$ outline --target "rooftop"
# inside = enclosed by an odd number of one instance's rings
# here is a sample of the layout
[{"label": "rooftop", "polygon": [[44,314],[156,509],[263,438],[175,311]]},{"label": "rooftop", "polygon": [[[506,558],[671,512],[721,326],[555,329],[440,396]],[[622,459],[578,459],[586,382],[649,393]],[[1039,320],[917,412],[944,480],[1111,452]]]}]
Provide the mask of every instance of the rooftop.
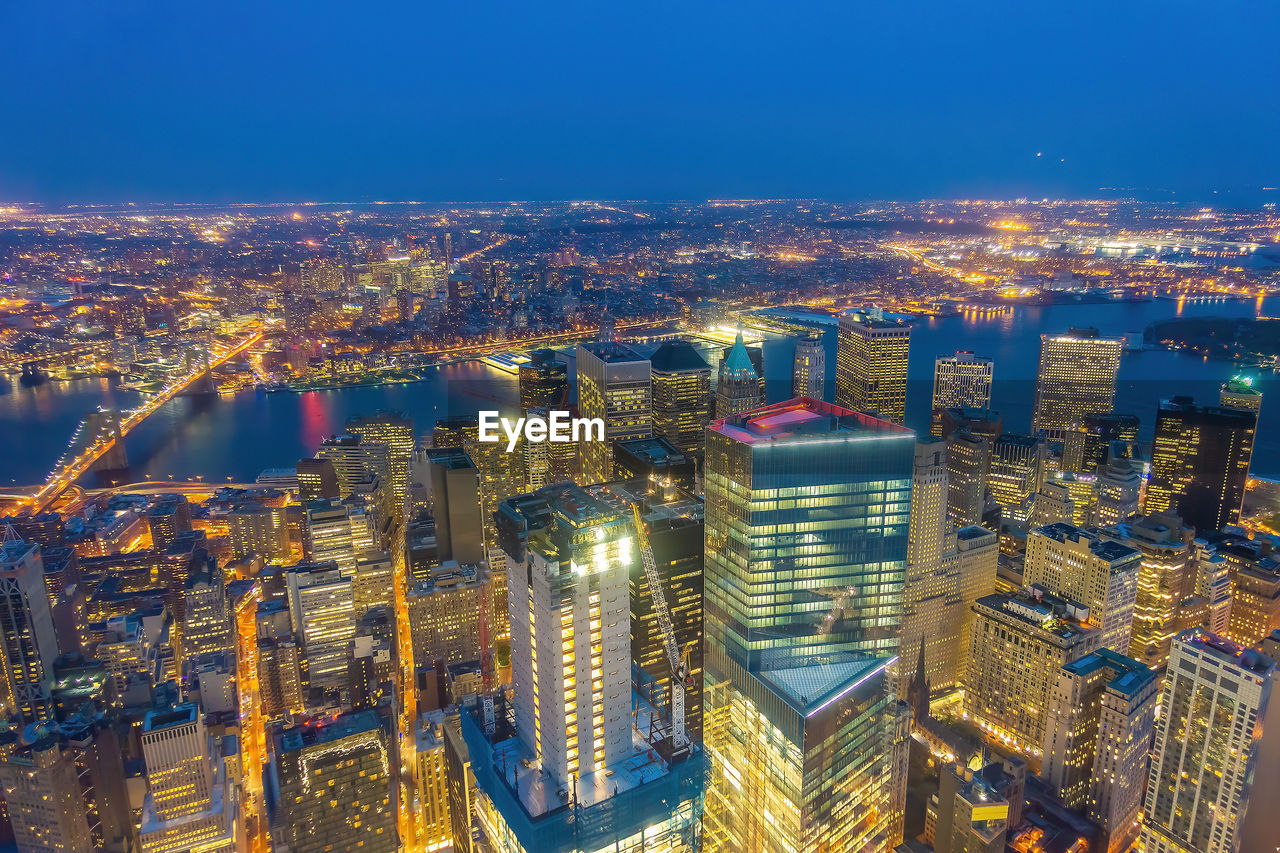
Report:
[{"label": "rooftop", "polygon": [[813,663],[806,659],[799,665],[762,670],[756,673],[759,679],[768,685],[796,711],[807,717],[814,715],[841,697],[865,683],[896,659],[892,657],[850,657],[841,661],[825,657]]},{"label": "rooftop", "polygon": [[790,400],[762,407],[749,412],[713,421],[710,426],[711,430],[745,443],[753,443],[800,440],[818,435],[844,434],[845,439],[859,434],[868,439],[889,435],[912,436],[912,432],[906,428],[867,414],[806,397],[799,397]]},{"label": "rooftop", "polygon": [[607,363],[619,363],[645,361],[647,360],[629,345],[614,341],[597,341],[579,344],[579,349],[590,353],[597,358]]},{"label": "rooftop", "polygon": [[377,714],[372,711],[362,711],[329,718],[313,719],[298,726],[283,730],[278,736],[281,751],[295,751],[311,746],[333,742],[354,735],[376,730],[380,728]]},{"label": "rooftop", "polygon": [[653,371],[667,373],[694,371],[709,371],[709,365],[693,344],[683,340],[673,340],[663,343],[654,353],[650,359]]},{"label": "rooftop", "polygon": [[1108,684],[1108,688],[1126,696],[1134,695],[1157,679],[1157,673],[1149,667],[1133,659],[1106,648],[1102,648],[1064,666],[1063,670],[1078,675],[1087,675],[1104,668],[1112,671],[1114,675]]}]

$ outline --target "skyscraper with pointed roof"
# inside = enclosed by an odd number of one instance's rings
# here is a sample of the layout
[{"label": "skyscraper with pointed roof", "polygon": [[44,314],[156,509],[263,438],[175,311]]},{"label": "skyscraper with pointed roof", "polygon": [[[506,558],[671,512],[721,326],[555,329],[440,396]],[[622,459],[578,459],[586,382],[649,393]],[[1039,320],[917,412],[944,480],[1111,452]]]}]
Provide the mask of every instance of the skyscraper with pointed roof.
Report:
[{"label": "skyscraper with pointed roof", "polygon": [[746,348],[740,328],[734,342],[719,367],[716,392],[716,418],[723,418],[744,413],[759,407],[763,404],[759,375]]}]

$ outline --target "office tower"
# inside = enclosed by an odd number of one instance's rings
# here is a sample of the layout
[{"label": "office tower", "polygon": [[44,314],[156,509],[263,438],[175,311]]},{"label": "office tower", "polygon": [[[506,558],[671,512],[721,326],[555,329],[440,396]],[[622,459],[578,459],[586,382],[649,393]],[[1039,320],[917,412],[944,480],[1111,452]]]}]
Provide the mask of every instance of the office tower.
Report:
[{"label": "office tower", "polygon": [[947,519],[947,477],[945,445],[941,440],[916,441],[913,471],[901,635],[906,650],[919,643],[925,663],[925,673],[918,674],[918,656],[904,655],[899,667],[899,696],[906,696],[906,686],[915,678],[923,678],[930,688],[937,690],[954,685],[958,664],[955,638],[960,620],[959,564],[954,529]]},{"label": "office tower", "polygon": [[314,500],[327,499],[336,499],[341,497],[337,475],[333,460],[324,458],[304,458],[297,461],[296,470],[300,501],[304,503]]},{"label": "office tower", "polygon": [[487,564],[461,565],[456,561],[448,560],[433,568],[410,587],[406,598],[415,664],[428,664],[441,660],[446,665],[480,660],[485,652],[481,622],[487,608],[491,606],[490,574]]},{"label": "office tower", "polygon": [[[549,524],[506,553],[511,626],[511,658],[518,734],[527,749],[542,757],[542,768],[558,786],[568,786],[573,777],[598,771],[623,759],[631,750],[631,675],[627,581],[635,555],[629,517],[577,487],[559,484],[548,502]],[[512,512],[510,501],[501,511]]]},{"label": "office tower", "polygon": [[62,851],[66,853],[91,853],[95,848],[86,816],[86,811],[73,751],[62,748],[57,726],[36,725],[27,732],[35,738],[29,743],[11,745],[0,756],[0,784],[8,819],[12,827],[18,851]]},{"label": "office tower", "polygon": [[955,633],[948,641],[954,646],[953,658],[957,663],[952,679],[953,683],[963,684],[968,665],[974,617],[973,606],[978,599],[995,593],[999,556],[999,538],[997,532],[972,524],[956,531],[958,601],[955,606],[957,613]]},{"label": "office tower", "polygon": [[383,443],[363,440],[359,435],[345,434],[324,439],[318,449],[315,457],[332,461],[338,482],[339,496],[345,498],[355,490],[356,484],[364,480],[371,473],[384,483],[392,483],[391,466],[391,448]]},{"label": "office tower", "polygon": [[291,853],[318,853],[335,850],[360,850],[375,853],[391,853],[399,849],[395,811],[392,806],[391,760],[385,736],[375,711],[362,711],[276,731],[273,767],[278,798],[272,835],[274,844],[287,845]]},{"label": "office tower", "polygon": [[909,325],[889,322],[855,312],[845,312],[839,316],[836,376],[836,405],[873,414],[897,424],[904,423],[908,358],[911,329]]},{"label": "office tower", "polygon": [[314,562],[332,561],[349,574],[354,574],[357,561],[372,541],[367,517],[352,505],[334,500],[319,500],[310,502],[305,506],[304,535],[304,553],[307,560]]},{"label": "office tower", "polygon": [[969,662],[966,675],[964,711],[992,742],[1027,756],[1038,766],[1047,720],[1045,711],[1057,682],[1057,673],[1063,666],[1083,657],[1101,646],[1101,630],[1086,623],[1087,609],[1034,587],[1017,593],[999,593],[981,598],[975,603]]},{"label": "office tower", "polygon": [[[453,828],[451,816],[445,738],[445,729],[448,724],[440,711],[421,716],[415,727],[415,771],[416,791],[421,808],[419,841],[429,850],[451,846]],[[459,849],[458,845],[452,845],[454,851]]]},{"label": "office tower", "polygon": [[459,448],[448,447],[428,450],[432,508],[435,520],[436,538],[439,560],[454,560],[464,564],[474,564],[484,560],[483,533],[480,505],[480,488],[479,475],[470,458]]},{"label": "office tower", "polygon": [[1280,627],[1280,565],[1271,549],[1270,542],[1262,538],[1250,540],[1235,535],[1217,539],[1214,550],[1229,578],[1231,602],[1225,637],[1243,646],[1256,647],[1274,630]]},{"label": "office tower", "polygon": [[693,489],[695,478],[695,461],[662,437],[620,440],[614,444],[614,476],[621,480],[639,478],[646,481],[669,482],[676,487],[688,490]]},{"label": "office tower", "polygon": [[625,344],[603,341],[597,343],[579,344],[577,354],[578,407],[581,418],[601,418],[605,426],[605,441],[587,441],[582,448],[581,462],[582,480],[587,484],[606,482],[613,479],[612,443],[619,439],[650,436],[653,431],[651,364]]},{"label": "office tower", "polygon": [[1255,651],[1202,631],[1191,631],[1173,640],[1153,747],[1141,831],[1140,849],[1146,853],[1232,853],[1240,849],[1238,833],[1247,807],[1262,728],[1271,691],[1274,662]]},{"label": "office tower", "polygon": [[1063,471],[1090,473],[1096,471],[1117,455],[1113,450],[1113,445],[1118,441],[1126,450],[1121,456],[1129,457],[1138,440],[1139,420],[1135,415],[1108,413],[1088,413],[1066,430],[1063,441]]},{"label": "office tower", "polygon": [[753,410],[763,404],[764,399],[760,376],[750,358],[739,329],[734,343],[719,364],[716,388],[716,418],[722,418]]},{"label": "office tower", "polygon": [[209,652],[230,651],[232,647],[231,620],[227,601],[223,574],[214,561],[189,577],[185,591],[186,606],[181,634],[184,660]]},{"label": "office tower", "polygon": [[820,400],[824,399],[825,393],[826,361],[826,351],[822,333],[817,332],[797,340],[793,360],[792,394],[798,397],[808,397]]},{"label": "office tower", "polygon": [[116,727],[114,714],[100,713],[91,718],[87,714],[68,717],[60,722],[64,751],[71,753],[79,779],[90,835],[95,849],[117,852],[136,849],[137,840],[124,770],[120,736]]},{"label": "office tower", "polygon": [[1226,637],[1229,627],[1232,604],[1230,568],[1224,556],[1219,552],[1219,548],[1231,542],[1234,538],[1221,534],[1206,534],[1196,538],[1194,542],[1195,559],[1194,564],[1194,594],[1208,603],[1209,611],[1203,626],[1211,633]]},{"label": "office tower", "polygon": [[362,617],[371,610],[378,608],[391,608],[394,604],[394,566],[390,552],[383,550],[370,550],[364,552],[357,560],[355,571],[352,577],[354,606],[357,619]]},{"label": "office tower", "polygon": [[969,351],[958,351],[952,356],[942,356],[935,360],[932,399],[931,435],[942,438],[942,413],[947,410],[968,407],[986,410],[990,405],[994,361],[990,358],[978,356]]},{"label": "office tower", "polygon": [[0,700],[28,724],[52,716],[50,691],[53,677],[53,664],[59,653],[49,597],[44,582],[40,545],[17,539],[7,539],[0,543],[0,634],[2,638],[4,681]]},{"label": "office tower", "polygon": [[1098,470],[1095,481],[1096,499],[1092,515],[1093,525],[1104,526],[1118,524],[1139,512],[1143,478],[1130,459],[1123,457],[1114,457]]},{"label": "office tower", "polygon": [[345,684],[356,626],[353,584],[351,578],[333,563],[304,563],[289,568],[285,573],[292,631],[302,643],[309,683],[312,688],[342,688]]},{"label": "office tower", "polygon": [[181,851],[208,851],[212,853],[231,853],[237,849],[237,806],[234,787],[227,780],[228,765],[211,748],[211,740],[195,704],[184,704],[171,709],[150,711],[144,719],[140,739],[146,770],[147,792],[142,811],[141,846],[143,853],[177,853]]},{"label": "office tower", "polygon": [[1200,533],[1212,532],[1238,522],[1247,481],[1256,425],[1256,414],[1245,410],[1196,406],[1191,397],[1179,396],[1161,403],[1158,410],[1151,466],[1144,507],[1147,513],[1176,513]]},{"label": "office tower", "polygon": [[987,482],[991,453],[991,442],[987,437],[958,431],[947,440],[947,481],[948,485],[947,508],[948,521],[957,526],[978,525],[982,523],[986,504]]},{"label": "office tower", "polygon": [[391,516],[403,521],[408,490],[408,468],[415,447],[416,437],[412,419],[402,413],[384,412],[369,416],[349,417],[344,426],[347,432],[360,438],[363,442],[384,444],[388,447],[389,484],[392,491]]},{"label": "office tower", "polygon": [[302,666],[302,654],[297,644],[290,635],[260,637],[257,641],[258,664],[257,669],[258,685],[264,718],[274,719],[293,713],[302,713],[307,705],[303,695]]},{"label": "office tower", "polygon": [[541,349],[529,352],[529,361],[518,367],[518,381],[520,408],[522,413],[532,408],[545,409],[563,409],[567,406],[569,385],[567,375],[567,365],[558,359],[555,350]]},{"label": "office tower", "polygon": [[[704,502],[679,486],[660,488],[646,481],[614,483],[590,489],[593,496],[619,505],[630,518],[634,506],[639,506],[673,628],[676,647],[686,656],[692,683],[685,688],[685,726],[689,739],[699,744],[703,737],[703,622]],[[665,717],[670,715],[671,668],[664,648],[664,638],[645,572],[637,559],[632,563],[629,579],[631,657],[636,691]]]},{"label": "office tower", "polygon": [[1237,376],[1221,384],[1219,406],[1226,409],[1236,409],[1251,412],[1256,416],[1260,415],[1260,411],[1262,400],[1262,392],[1253,387],[1253,379],[1249,377]]},{"label": "office tower", "polygon": [[986,486],[991,498],[1000,504],[1002,524],[1025,525],[1030,513],[1033,499],[1039,488],[1047,447],[1044,438],[1007,433],[998,437],[992,444]]},{"label": "office tower", "polygon": [[1062,335],[1042,334],[1032,427],[1032,432],[1046,431],[1051,439],[1062,440],[1069,429],[1087,415],[1113,412],[1123,340],[1102,337],[1096,328],[1072,329]]},{"label": "office tower", "polygon": [[1028,586],[1039,585],[1054,594],[1080,602],[1089,609],[1089,621],[1102,629],[1102,646],[1123,652],[1129,649],[1143,553],[1128,545],[1102,536],[1096,528],[1079,528],[1069,523],[1056,523],[1035,528],[1028,533],[1023,582]]},{"label": "office tower", "polygon": [[952,762],[939,772],[939,788],[937,796],[937,821],[932,847],[936,853],[1004,853],[1009,824],[1010,802],[987,780],[982,772]]},{"label": "office tower", "polygon": [[147,519],[153,546],[156,550],[163,550],[173,543],[179,534],[192,530],[190,504],[185,496],[176,494],[161,495],[148,511]]},{"label": "office tower", "polygon": [[1088,815],[1105,832],[1107,853],[1127,853],[1136,841],[1150,746],[1153,738],[1160,679],[1156,672],[1138,661],[1105,648],[1062,666],[1048,706],[1042,776],[1065,805]]},{"label": "office tower", "polygon": [[[503,562],[504,556],[498,545],[494,516],[502,501],[521,492],[524,476],[520,468],[522,453],[507,453],[505,445],[499,442],[485,443],[478,442],[478,427],[466,431],[463,447],[474,464],[479,480],[480,522],[482,534],[483,556],[474,561],[487,560],[492,571],[491,582],[493,600],[490,612],[495,639],[505,639],[508,634],[508,616],[506,606],[506,575]],[[451,547],[458,548],[458,538],[451,532]],[[462,561],[458,553],[451,556]]]},{"label": "office tower", "polygon": [[1033,498],[1032,509],[1027,522],[1031,528],[1059,522],[1074,523],[1076,518],[1076,505],[1068,485],[1054,478],[1041,483],[1039,490]]},{"label": "office tower", "polygon": [[[901,781],[893,772],[898,711],[887,669],[900,650],[900,620],[907,549],[914,437],[910,431],[868,415],[811,399],[797,399],[713,423],[707,434],[704,597],[705,739],[711,770],[702,843],[707,851],[810,849],[890,850],[900,842],[894,813]],[[827,757],[821,773],[807,770],[819,755]]]},{"label": "office tower", "polygon": [[232,554],[236,560],[251,554],[257,554],[267,562],[286,559],[289,555],[288,532],[283,522],[283,512],[256,502],[238,504],[227,515],[228,531]]},{"label": "office tower", "polygon": [[701,458],[705,442],[705,430],[710,420],[711,408],[710,367],[695,347],[687,341],[675,340],[663,343],[651,357],[653,424],[653,434],[666,440],[691,458]]},{"label": "office tower", "polygon": [[1195,594],[1195,553],[1193,545],[1194,531],[1174,516],[1155,515],[1135,517],[1099,531],[1100,535],[1138,550],[1141,556],[1132,632],[1127,654],[1153,668],[1163,667],[1167,663],[1171,640],[1180,630],[1179,611],[1185,600]]}]

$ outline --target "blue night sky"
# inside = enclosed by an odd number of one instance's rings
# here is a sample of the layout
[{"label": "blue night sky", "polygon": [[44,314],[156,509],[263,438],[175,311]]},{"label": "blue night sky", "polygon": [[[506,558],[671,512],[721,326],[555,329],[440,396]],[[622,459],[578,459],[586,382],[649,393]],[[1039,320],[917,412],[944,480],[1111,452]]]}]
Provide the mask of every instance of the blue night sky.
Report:
[{"label": "blue night sky", "polygon": [[1096,197],[1100,187],[1131,187],[1139,197],[1245,204],[1279,199],[1280,147],[1280,4],[1255,0],[1026,2],[972,0],[820,3],[800,2],[351,2],[9,1],[0,10],[5,83],[0,94],[0,201],[457,200],[619,198],[825,197],[830,199],[1043,196]]}]

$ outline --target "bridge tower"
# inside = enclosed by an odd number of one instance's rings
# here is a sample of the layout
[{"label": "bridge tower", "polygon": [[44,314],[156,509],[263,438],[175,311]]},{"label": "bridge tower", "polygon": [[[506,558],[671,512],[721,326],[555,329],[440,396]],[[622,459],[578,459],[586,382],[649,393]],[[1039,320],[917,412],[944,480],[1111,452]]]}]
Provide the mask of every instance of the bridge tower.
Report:
[{"label": "bridge tower", "polygon": [[114,443],[89,469],[97,473],[101,479],[111,480],[127,471],[128,463],[123,435],[121,429],[121,414],[115,410],[98,410],[90,413],[86,419],[86,432],[91,442],[99,437],[114,437]]},{"label": "bridge tower", "polygon": [[203,331],[201,342],[199,346],[199,352],[201,361],[202,373],[184,392],[183,396],[200,396],[213,394],[217,391],[211,367],[211,355],[212,339],[211,330],[206,327]]}]

